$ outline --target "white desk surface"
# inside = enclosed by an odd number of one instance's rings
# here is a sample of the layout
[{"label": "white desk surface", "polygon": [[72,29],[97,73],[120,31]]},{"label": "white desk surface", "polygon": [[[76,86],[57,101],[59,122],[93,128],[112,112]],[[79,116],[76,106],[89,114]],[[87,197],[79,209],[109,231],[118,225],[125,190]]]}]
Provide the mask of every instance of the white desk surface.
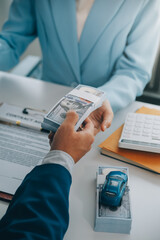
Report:
[{"label": "white desk surface", "polygon": [[[64,238],[66,240],[129,240],[160,240],[160,175],[147,171],[143,170],[139,168],[107,157],[100,154],[100,150],[97,145],[104,140],[123,123],[127,112],[132,112],[144,105],[149,106],[151,105],[138,102],[134,102],[125,109],[116,114],[111,127],[104,133],[100,133],[96,138],[91,151],[83,157],[83,159],[77,163],[74,169],[71,189],[70,194],[70,224],[67,232]],[[132,220],[132,227],[130,235],[106,233],[100,233],[94,232],[95,206],[95,186],[96,172],[99,166],[127,166],[129,169],[129,181],[131,198]],[[43,81],[5,74],[0,72],[0,102],[5,102],[26,107],[30,107],[49,110],[64,94],[70,91],[70,88],[45,82]],[[7,203],[0,201],[0,219],[7,209]]]}]

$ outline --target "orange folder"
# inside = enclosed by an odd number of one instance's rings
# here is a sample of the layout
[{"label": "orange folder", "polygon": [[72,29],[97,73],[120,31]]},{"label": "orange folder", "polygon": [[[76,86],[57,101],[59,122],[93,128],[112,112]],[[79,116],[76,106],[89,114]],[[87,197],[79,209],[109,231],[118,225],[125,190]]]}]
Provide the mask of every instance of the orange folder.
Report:
[{"label": "orange folder", "polygon": [[[143,151],[133,150],[123,149],[118,147],[118,143],[120,138],[123,127],[123,125],[120,127],[103,142],[98,146],[101,148],[101,153],[103,154],[117,159],[143,168],[154,172],[160,174],[160,154],[158,153],[145,152]],[[149,114],[156,115],[160,115],[160,110],[143,107],[136,111],[139,113]]]}]

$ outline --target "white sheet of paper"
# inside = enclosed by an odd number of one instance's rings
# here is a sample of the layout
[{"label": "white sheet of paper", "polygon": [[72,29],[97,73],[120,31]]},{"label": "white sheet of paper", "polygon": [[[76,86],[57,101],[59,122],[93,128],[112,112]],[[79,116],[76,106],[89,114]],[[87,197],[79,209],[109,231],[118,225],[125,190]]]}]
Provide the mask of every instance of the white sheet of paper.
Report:
[{"label": "white sheet of paper", "polygon": [[2,103],[0,106],[0,120],[11,123],[27,127],[38,130],[42,129],[41,128],[41,124],[45,115],[45,113],[41,111],[37,110],[29,109],[31,108],[26,108],[27,114],[24,114],[23,112],[24,108],[5,103]]},{"label": "white sheet of paper", "polygon": [[26,175],[28,173],[37,165],[41,163],[44,157],[47,153],[49,151],[48,134],[40,131],[22,127],[20,126],[9,125],[0,123],[0,190],[7,193],[14,194],[16,190]]}]

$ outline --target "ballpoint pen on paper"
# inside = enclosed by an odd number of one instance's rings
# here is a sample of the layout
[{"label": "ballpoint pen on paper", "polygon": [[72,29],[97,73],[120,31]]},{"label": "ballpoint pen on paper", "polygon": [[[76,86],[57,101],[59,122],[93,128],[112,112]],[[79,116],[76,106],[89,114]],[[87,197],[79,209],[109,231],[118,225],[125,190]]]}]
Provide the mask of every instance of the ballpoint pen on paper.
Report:
[{"label": "ballpoint pen on paper", "polygon": [[[41,124],[43,120],[44,115],[45,115],[44,111],[40,112],[39,110],[33,109],[33,110],[29,108],[24,108],[12,105],[6,103],[2,103],[0,107],[0,120],[21,126],[28,127],[34,129],[41,130]],[[28,111],[27,110],[27,114],[22,112],[24,109],[28,109],[32,110],[31,113]]]}]

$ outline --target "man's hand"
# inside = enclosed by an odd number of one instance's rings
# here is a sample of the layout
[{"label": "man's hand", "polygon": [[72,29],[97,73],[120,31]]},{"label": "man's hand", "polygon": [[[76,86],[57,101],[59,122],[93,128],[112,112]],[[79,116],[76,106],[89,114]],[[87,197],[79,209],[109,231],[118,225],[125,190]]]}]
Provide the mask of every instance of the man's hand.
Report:
[{"label": "man's hand", "polygon": [[88,118],[85,120],[84,125],[82,131],[78,131],[76,132],[74,128],[78,120],[78,114],[75,113],[77,112],[72,111],[68,111],[66,115],[66,118],[55,134],[51,133],[49,136],[51,148],[51,150],[61,150],[67,153],[72,157],[75,162],[75,163],[87,153],[91,148],[91,146],[94,141],[94,126],[91,120]]},{"label": "man's hand", "polygon": [[113,117],[114,116],[113,113],[112,109],[108,100],[105,100],[102,105],[102,106],[97,109],[91,113],[89,117],[92,122],[94,126],[94,134],[95,136],[98,132],[102,131],[105,131],[105,129],[110,127],[111,123],[112,123]]}]

